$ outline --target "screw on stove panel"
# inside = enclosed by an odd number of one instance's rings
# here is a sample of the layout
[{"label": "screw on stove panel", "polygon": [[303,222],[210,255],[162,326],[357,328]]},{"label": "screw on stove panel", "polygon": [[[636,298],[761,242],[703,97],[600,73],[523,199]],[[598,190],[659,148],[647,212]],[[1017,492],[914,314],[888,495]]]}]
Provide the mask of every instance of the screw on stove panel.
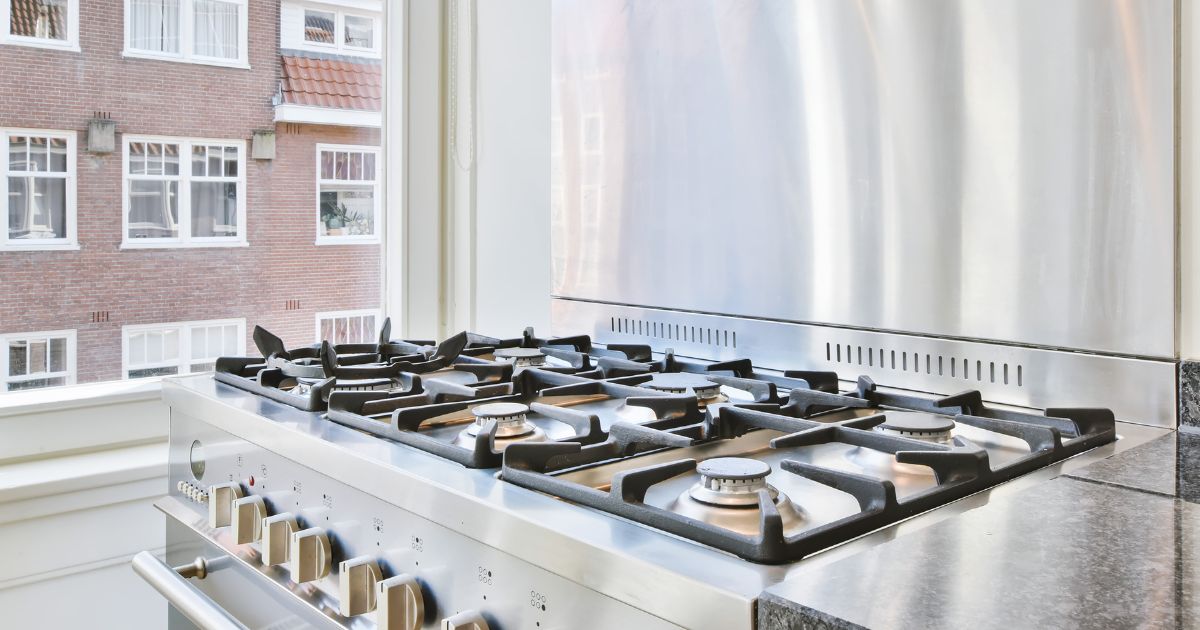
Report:
[{"label": "screw on stove panel", "polygon": [[179,481],[177,485],[177,489],[180,493],[193,502],[202,504],[208,502],[209,498],[207,490],[200,486],[190,481]]}]

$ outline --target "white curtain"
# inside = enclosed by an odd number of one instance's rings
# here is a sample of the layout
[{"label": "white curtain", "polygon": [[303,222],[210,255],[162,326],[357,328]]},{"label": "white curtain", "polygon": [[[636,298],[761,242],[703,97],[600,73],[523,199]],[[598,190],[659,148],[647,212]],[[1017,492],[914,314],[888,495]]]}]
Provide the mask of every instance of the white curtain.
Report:
[{"label": "white curtain", "polygon": [[203,56],[227,59],[238,59],[239,26],[238,22],[239,4],[217,0],[194,0],[195,23],[194,34],[194,54]]},{"label": "white curtain", "polygon": [[130,31],[129,40],[131,49],[154,52],[178,53],[180,49],[180,15],[179,10],[180,0],[130,0]]}]

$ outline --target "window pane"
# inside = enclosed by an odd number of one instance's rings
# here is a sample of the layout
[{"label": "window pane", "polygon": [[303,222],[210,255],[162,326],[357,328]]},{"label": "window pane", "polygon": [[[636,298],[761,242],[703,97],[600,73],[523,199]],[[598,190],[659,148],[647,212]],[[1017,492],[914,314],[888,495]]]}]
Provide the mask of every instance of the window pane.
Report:
[{"label": "window pane", "polygon": [[204,357],[218,357],[222,355],[223,347],[222,338],[224,329],[221,327],[214,327],[209,330],[207,348],[204,349]]},{"label": "window pane", "polygon": [[362,342],[367,343],[375,341],[376,332],[375,319],[374,315],[368,315],[363,317],[363,335]]},{"label": "window pane", "polygon": [[128,172],[132,175],[145,174],[145,144],[140,142],[134,142],[129,144],[129,165]]},{"label": "window pane", "polygon": [[43,239],[66,238],[66,180],[62,178],[20,177],[9,177],[8,210],[9,239]]},{"label": "window pane", "polygon": [[47,371],[48,342],[44,339],[29,341],[29,373],[33,374],[38,373],[43,373]]},{"label": "window pane", "polygon": [[168,361],[178,360],[179,356],[179,343],[180,335],[178,329],[171,329],[166,331],[162,334],[163,360]]},{"label": "window pane", "polygon": [[219,354],[223,356],[232,356],[240,354],[238,334],[238,327],[235,325],[226,325],[222,337],[224,346]]},{"label": "window pane", "polygon": [[320,322],[320,332],[318,341],[332,339],[333,331],[333,319],[322,319]]},{"label": "window pane", "polygon": [[238,177],[238,148],[233,146],[224,148],[224,157],[225,163],[224,176],[229,177]]},{"label": "window pane", "polygon": [[325,44],[334,44],[335,20],[335,14],[331,12],[305,10],[305,24],[304,39],[309,42]]},{"label": "window pane", "polygon": [[163,174],[170,176],[175,176],[179,175],[179,164],[180,160],[179,151],[179,146],[174,144],[163,145]]},{"label": "window pane", "polygon": [[321,162],[320,179],[333,179],[334,175],[334,152],[328,151],[321,151]]},{"label": "window pane", "polygon": [[131,49],[143,51],[175,54],[180,52],[180,0],[130,0],[129,31],[129,45]]},{"label": "window pane", "polygon": [[175,366],[168,366],[166,367],[161,367],[141,369],[130,369],[127,376],[132,379],[159,376],[166,376],[178,374],[178,368]]},{"label": "window pane", "polygon": [[374,234],[374,186],[327,185],[322,184],[320,198],[321,220],[319,227],[320,233],[325,236],[365,236]]},{"label": "window pane", "polygon": [[191,359],[204,359],[207,348],[207,336],[208,329],[204,327],[193,327],[191,337]]},{"label": "window pane", "polygon": [[131,365],[146,364],[147,333],[136,333],[129,336],[128,345],[128,353],[127,362]]},{"label": "window pane", "polygon": [[18,376],[28,374],[28,345],[26,341],[22,340],[9,341],[9,364],[8,368],[9,376]]},{"label": "window pane", "polygon": [[360,48],[374,48],[374,20],[370,18],[357,16],[351,16],[347,15],[344,19],[345,27],[345,45]]},{"label": "window pane", "polygon": [[193,182],[191,189],[192,223],[192,237],[237,237],[237,184],[230,182]]},{"label": "window pane", "polygon": [[375,155],[372,153],[365,153],[363,159],[363,179],[366,181],[375,181]]},{"label": "window pane", "polygon": [[348,179],[349,168],[348,167],[349,158],[347,152],[337,151],[339,152],[335,152],[335,160],[334,179],[340,180],[344,180]]},{"label": "window pane", "polygon": [[334,343],[346,343],[348,340],[348,325],[347,318],[337,318],[334,323]]},{"label": "window pane", "polygon": [[359,181],[363,180],[362,153],[357,152],[351,154],[350,161],[349,179]]},{"label": "window pane", "polygon": [[64,377],[55,377],[51,378],[44,378],[25,380],[9,383],[8,388],[9,391],[17,391],[65,385],[68,380]]},{"label": "window pane", "polygon": [[10,0],[10,32],[17,36],[63,41],[67,40],[67,0]]},{"label": "window pane", "polygon": [[361,322],[361,318],[357,317],[352,317],[347,320],[348,327],[347,334],[347,342],[360,342],[362,338]]},{"label": "window pane", "polygon": [[8,182],[8,222],[9,238],[20,238],[29,232],[28,223],[29,194],[27,187],[29,179],[22,177],[9,177]]},{"label": "window pane", "polygon": [[9,136],[9,171],[23,171],[27,170],[27,138],[23,136]]},{"label": "window pane", "polygon": [[239,8],[237,4],[215,0],[193,0],[195,15],[194,39],[193,46],[195,55],[225,59],[238,59],[239,19]]},{"label": "window pane", "polygon": [[29,170],[40,172],[46,172],[48,169],[48,139],[44,137],[31,137],[29,143]]},{"label": "window pane", "polygon": [[177,204],[178,184],[174,181],[144,181],[134,180],[130,182],[129,219],[129,237],[134,239],[143,238],[178,238],[178,208]]},{"label": "window pane", "polygon": [[59,173],[66,173],[68,170],[67,166],[68,162],[67,147],[67,142],[65,138],[50,138],[50,156],[49,171]]},{"label": "window pane", "polygon": [[66,355],[67,347],[66,339],[62,338],[54,338],[50,340],[50,358],[49,363],[51,372],[63,372],[67,370],[67,359]]},{"label": "window pane", "polygon": [[207,172],[209,176],[216,177],[220,177],[223,171],[222,165],[223,151],[223,147],[217,146],[209,146],[207,150],[208,152],[208,165]]}]

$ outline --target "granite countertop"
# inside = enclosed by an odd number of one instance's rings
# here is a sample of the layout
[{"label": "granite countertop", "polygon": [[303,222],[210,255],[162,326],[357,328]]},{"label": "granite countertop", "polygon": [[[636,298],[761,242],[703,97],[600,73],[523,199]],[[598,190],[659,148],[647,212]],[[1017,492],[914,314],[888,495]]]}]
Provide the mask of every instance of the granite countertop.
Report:
[{"label": "granite countertop", "polygon": [[1200,431],[1184,429],[1116,454],[1098,462],[837,561],[800,571],[763,594],[758,608],[760,630],[788,628],[970,628],[974,630],[1028,628],[1200,627]]}]

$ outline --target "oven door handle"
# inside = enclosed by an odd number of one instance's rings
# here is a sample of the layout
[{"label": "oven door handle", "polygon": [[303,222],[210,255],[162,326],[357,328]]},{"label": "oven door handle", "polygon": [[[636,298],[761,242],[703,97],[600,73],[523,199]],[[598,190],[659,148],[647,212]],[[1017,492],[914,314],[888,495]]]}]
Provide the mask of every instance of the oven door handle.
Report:
[{"label": "oven door handle", "polygon": [[135,555],[132,561],[133,570],[162,595],[170,604],[202,630],[247,630],[245,626],[199,589],[187,580],[192,577],[203,579],[208,573],[207,561],[198,557],[194,563],[173,568],[146,550]]}]

